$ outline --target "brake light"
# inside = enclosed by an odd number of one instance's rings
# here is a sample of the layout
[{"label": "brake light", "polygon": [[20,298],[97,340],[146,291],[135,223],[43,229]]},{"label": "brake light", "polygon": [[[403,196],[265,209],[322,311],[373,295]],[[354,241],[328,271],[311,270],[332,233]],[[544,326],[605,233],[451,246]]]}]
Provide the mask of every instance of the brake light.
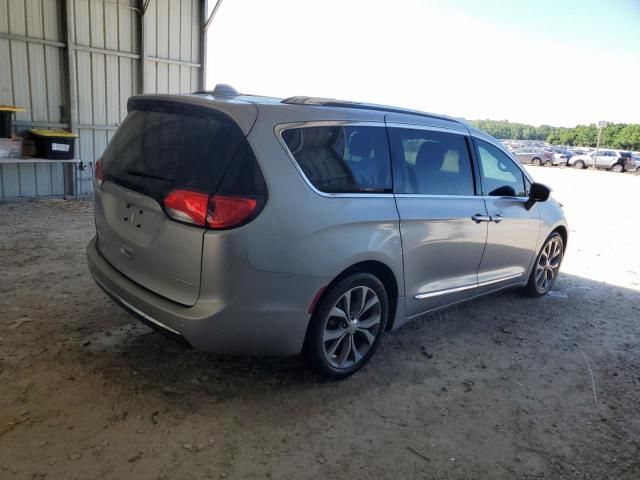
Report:
[{"label": "brake light", "polygon": [[204,226],[206,221],[209,198],[208,194],[183,190],[173,190],[165,197],[164,202],[167,214],[172,218],[180,221],[197,225]]},{"label": "brake light", "polygon": [[99,159],[95,162],[95,168],[94,175],[95,183],[97,187],[101,187],[102,184],[104,180],[104,174],[102,166],[102,161],[103,160]]},{"label": "brake light", "polygon": [[208,226],[215,229],[220,229],[229,228],[240,225],[247,221],[255,212],[257,205],[257,199],[239,196],[216,195],[210,197],[208,213],[206,218]]},{"label": "brake light", "polygon": [[164,205],[167,213],[172,219],[200,226],[204,226],[214,229],[225,229],[241,225],[251,218],[255,212],[258,204],[256,199],[241,196],[213,195],[185,190],[173,190],[164,198]]}]

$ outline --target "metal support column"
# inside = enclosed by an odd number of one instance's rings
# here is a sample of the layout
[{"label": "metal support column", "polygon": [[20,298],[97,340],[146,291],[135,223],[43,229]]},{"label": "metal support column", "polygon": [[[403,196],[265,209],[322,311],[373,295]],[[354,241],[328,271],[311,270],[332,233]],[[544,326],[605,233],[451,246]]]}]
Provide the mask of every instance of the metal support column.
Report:
[{"label": "metal support column", "polygon": [[[78,116],[77,103],[77,89],[76,62],[74,45],[75,41],[75,31],[73,5],[73,0],[66,0],[65,7],[64,27],[66,35],[67,61],[66,63],[67,69],[68,87],[67,91],[68,99],[68,108],[67,119],[71,132],[77,133]],[[65,164],[64,174],[67,180],[65,185],[71,185],[70,191],[65,191],[63,194],[78,195],[75,179],[75,173],[76,165],[73,163]]]},{"label": "metal support column", "polygon": [[141,93],[146,93],[148,72],[146,60],[147,48],[147,28],[146,24],[147,20],[146,13],[151,0],[141,0],[140,29],[140,67],[141,83],[139,91]]}]

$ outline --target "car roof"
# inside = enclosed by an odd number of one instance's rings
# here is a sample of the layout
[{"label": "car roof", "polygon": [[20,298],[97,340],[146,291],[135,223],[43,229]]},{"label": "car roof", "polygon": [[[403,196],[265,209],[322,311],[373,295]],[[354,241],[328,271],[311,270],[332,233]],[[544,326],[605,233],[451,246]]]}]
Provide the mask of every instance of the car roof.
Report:
[{"label": "car roof", "polygon": [[281,98],[240,93],[228,85],[218,85],[211,91],[196,91],[193,95],[199,96],[219,101],[240,101],[270,108],[285,107],[296,107],[300,113],[306,112],[308,113],[322,111],[322,109],[332,109],[336,111],[350,111],[359,117],[370,116],[379,121],[381,114],[391,116],[390,121],[396,123],[435,124],[434,126],[441,126],[467,132],[471,127],[462,120],[444,115],[392,106],[361,102],[356,102],[331,98],[304,96],[295,96],[282,99]]}]

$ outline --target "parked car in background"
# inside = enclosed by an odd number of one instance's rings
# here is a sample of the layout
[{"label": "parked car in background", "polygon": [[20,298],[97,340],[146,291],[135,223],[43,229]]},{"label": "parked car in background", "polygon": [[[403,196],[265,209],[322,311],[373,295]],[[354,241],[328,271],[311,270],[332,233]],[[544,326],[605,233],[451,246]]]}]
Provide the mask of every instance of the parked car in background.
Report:
[{"label": "parked car in background", "polygon": [[89,268],[98,285],[118,304],[152,326],[199,349],[220,354],[302,355],[311,367],[326,377],[337,379],[353,374],[371,358],[384,334],[427,312],[507,288],[521,287],[530,296],[545,296],[556,282],[569,232],[560,204],[549,196],[551,191],[533,178],[496,139],[452,118],[389,107],[308,97],[280,99],[241,95],[228,86],[194,95],[148,95],[129,98],[127,115],[95,167],[95,236],[87,247]]},{"label": "parked car in background", "polygon": [[513,152],[513,154],[521,164],[531,164],[535,166],[547,165],[553,162],[553,154],[541,148],[535,147],[523,147]]},{"label": "parked car in background", "polygon": [[553,158],[552,165],[567,165],[568,161],[574,154],[568,150],[562,148],[556,147],[552,147]]},{"label": "parked car in background", "polygon": [[585,149],[575,148],[571,148],[567,150],[573,154],[571,155],[581,155],[588,154],[588,151]]},{"label": "parked car in background", "polygon": [[[618,150],[606,149],[600,149],[597,153],[597,157],[595,163],[596,168],[606,169],[616,172],[635,171],[636,167],[635,161],[631,152]],[[590,154],[573,156],[569,160],[567,165],[581,169],[593,166],[596,152]]]},{"label": "parked car in background", "polygon": [[640,155],[633,155],[633,158],[635,162],[635,172],[638,174],[640,174]]}]

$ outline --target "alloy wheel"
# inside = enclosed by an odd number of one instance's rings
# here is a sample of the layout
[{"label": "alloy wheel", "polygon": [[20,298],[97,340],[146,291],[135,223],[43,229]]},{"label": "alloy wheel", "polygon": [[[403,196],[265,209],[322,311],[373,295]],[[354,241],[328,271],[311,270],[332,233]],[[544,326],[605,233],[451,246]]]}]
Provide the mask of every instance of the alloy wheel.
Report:
[{"label": "alloy wheel", "polygon": [[537,289],[541,292],[545,292],[550,289],[558,274],[563,254],[563,246],[561,238],[556,236],[549,240],[540,253],[536,266],[535,281]]},{"label": "alloy wheel", "polygon": [[380,331],[381,313],[381,304],[377,294],[373,289],[365,286],[357,286],[345,292],[337,301],[329,312],[326,321],[322,341],[325,358],[329,364],[335,368],[342,369],[349,368],[360,362],[366,355],[372,347]]}]

